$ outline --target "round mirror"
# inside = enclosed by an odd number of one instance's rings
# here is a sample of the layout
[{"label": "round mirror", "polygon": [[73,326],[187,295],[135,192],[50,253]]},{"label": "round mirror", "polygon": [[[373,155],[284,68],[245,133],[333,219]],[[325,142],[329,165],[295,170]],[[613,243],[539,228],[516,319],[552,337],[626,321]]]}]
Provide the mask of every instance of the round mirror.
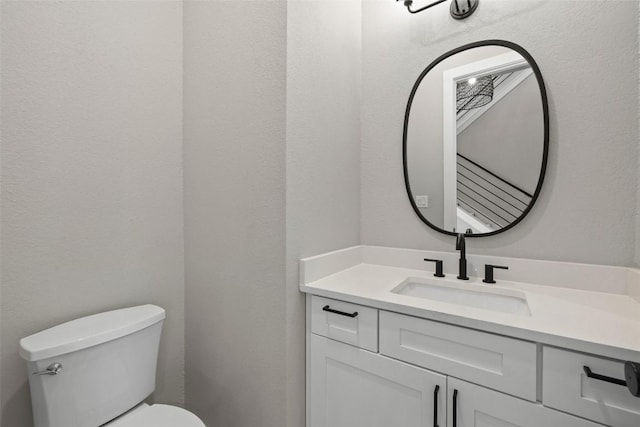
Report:
[{"label": "round mirror", "polygon": [[447,234],[467,233],[473,236],[493,235],[513,227],[528,214],[540,193],[547,163],[549,126],[547,98],[544,84],[540,71],[532,57],[521,47],[511,42],[492,40],[465,45],[443,55],[428,66],[419,76],[410,95],[405,116],[403,146],[405,183],[412,206],[420,218],[430,227]]}]

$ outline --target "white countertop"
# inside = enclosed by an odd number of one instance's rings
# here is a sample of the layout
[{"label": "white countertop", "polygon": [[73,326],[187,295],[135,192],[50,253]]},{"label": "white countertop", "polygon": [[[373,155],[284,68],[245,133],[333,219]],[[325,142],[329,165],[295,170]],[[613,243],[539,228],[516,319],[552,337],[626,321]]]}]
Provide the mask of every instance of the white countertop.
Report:
[{"label": "white countertop", "polygon": [[[439,255],[451,264],[453,254],[383,248],[356,247],[308,259],[301,261],[301,291],[312,294],[486,331],[551,345],[569,348],[622,360],[640,361],[640,302],[637,296],[637,287],[627,282],[640,276],[636,270],[609,266],[583,266],[590,277],[605,277],[625,283],[599,284],[604,280],[594,281],[585,276],[582,280],[565,279],[567,286],[536,284],[500,280],[501,270],[496,270],[496,284],[488,285],[473,277],[466,283],[481,288],[514,290],[525,293],[531,316],[505,313],[399,294],[390,292],[409,277],[434,279],[432,267],[425,264],[423,269],[405,268],[415,261],[399,260],[405,257],[432,257]],[[534,267],[544,267],[547,274],[563,275],[562,270],[580,271],[579,264],[532,261]],[[475,257],[475,265],[488,261],[519,266],[525,276],[528,260],[484,257]],[[386,251],[397,259],[386,264],[405,264],[401,266],[372,264],[370,260],[384,258]],[[445,268],[447,279],[455,279],[455,274]],[[370,256],[369,251],[377,252],[375,256]],[[579,289],[580,283],[584,283],[584,289]],[[512,276],[519,273],[511,271]]]}]

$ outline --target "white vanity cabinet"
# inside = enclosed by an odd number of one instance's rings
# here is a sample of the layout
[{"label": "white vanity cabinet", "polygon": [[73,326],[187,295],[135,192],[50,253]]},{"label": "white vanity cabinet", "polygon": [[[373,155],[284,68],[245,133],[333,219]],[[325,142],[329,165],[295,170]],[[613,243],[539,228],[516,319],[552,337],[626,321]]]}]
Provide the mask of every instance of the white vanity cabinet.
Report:
[{"label": "white vanity cabinet", "polygon": [[446,412],[446,377],[441,375],[361,349],[314,334],[311,338],[309,405],[310,427],[423,427],[435,425],[434,419],[438,419],[441,426],[445,426]]},{"label": "white vanity cabinet", "polygon": [[[574,353],[555,355],[557,350],[545,348],[544,359],[556,371],[545,373],[546,386],[542,388],[542,345],[531,342],[316,296],[308,296],[311,324],[308,329],[308,344],[307,427],[595,427],[605,425],[617,427],[640,426],[640,399],[634,398],[623,388],[615,389],[609,400],[602,395],[607,389],[598,389],[601,395],[580,400],[572,395],[577,385],[565,381],[557,370],[561,369],[569,375],[575,375],[574,370],[563,368],[572,362],[588,363],[601,370],[605,367],[593,360],[575,360]],[[607,414],[598,413],[598,399],[610,402]],[[614,406],[621,400],[628,406],[624,412]]]}]

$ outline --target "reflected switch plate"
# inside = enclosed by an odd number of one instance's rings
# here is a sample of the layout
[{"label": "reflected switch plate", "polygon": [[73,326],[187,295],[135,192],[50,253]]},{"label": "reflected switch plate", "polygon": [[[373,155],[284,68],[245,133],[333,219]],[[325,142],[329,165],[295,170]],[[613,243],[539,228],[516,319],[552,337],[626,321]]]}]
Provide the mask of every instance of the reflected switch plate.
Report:
[{"label": "reflected switch plate", "polygon": [[427,208],[428,206],[428,196],[426,195],[422,195],[420,196],[415,196],[415,198],[416,206],[419,208]]}]

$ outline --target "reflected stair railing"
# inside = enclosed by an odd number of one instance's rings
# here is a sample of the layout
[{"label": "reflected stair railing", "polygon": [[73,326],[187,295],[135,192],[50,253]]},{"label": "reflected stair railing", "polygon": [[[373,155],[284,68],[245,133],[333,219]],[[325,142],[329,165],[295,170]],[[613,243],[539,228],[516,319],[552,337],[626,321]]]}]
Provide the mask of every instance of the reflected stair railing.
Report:
[{"label": "reflected stair railing", "polygon": [[485,223],[496,229],[503,228],[519,218],[530,203],[533,196],[529,193],[472,160],[458,153],[457,158],[457,198],[458,206]]}]

